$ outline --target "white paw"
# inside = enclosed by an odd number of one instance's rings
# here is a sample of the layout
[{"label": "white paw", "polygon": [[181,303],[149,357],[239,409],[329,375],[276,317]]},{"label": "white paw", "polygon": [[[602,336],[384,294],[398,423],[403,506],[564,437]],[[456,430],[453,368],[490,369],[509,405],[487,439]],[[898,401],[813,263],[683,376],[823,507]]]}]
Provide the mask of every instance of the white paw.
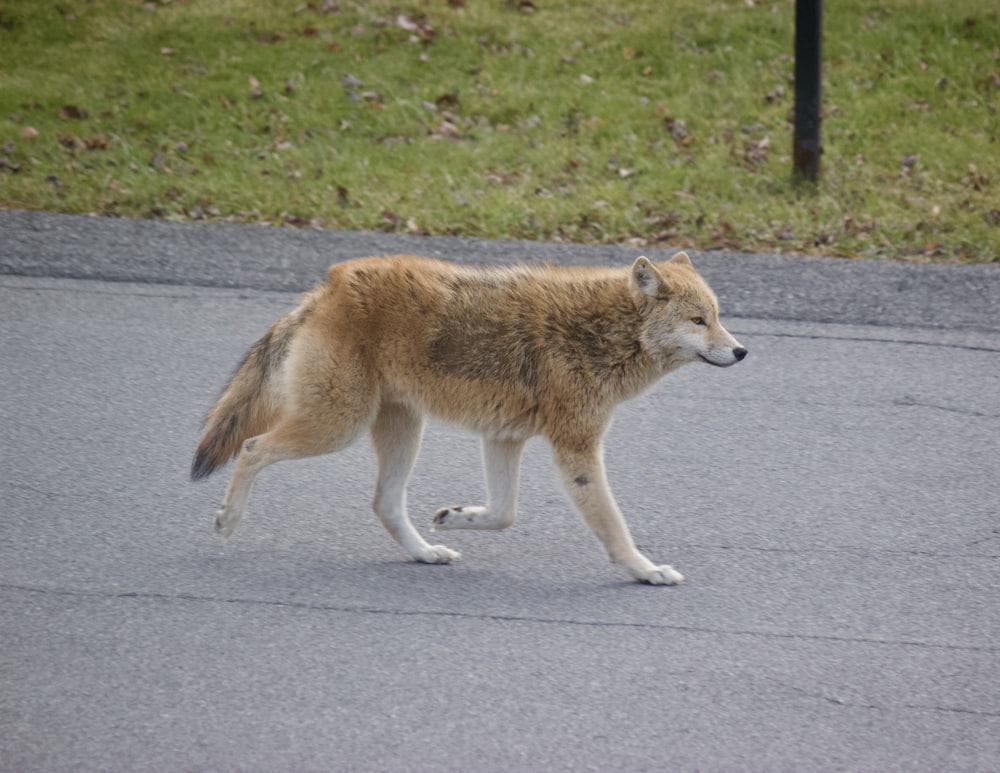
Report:
[{"label": "white paw", "polygon": [[668,565],[663,565],[651,568],[644,576],[639,578],[642,582],[654,585],[673,585],[680,584],[684,579],[682,574],[678,572]]},{"label": "white paw", "polygon": [[415,560],[425,563],[438,564],[445,564],[450,563],[460,558],[460,553],[450,549],[442,545],[429,545],[418,554],[414,556]]},{"label": "white paw", "polygon": [[239,516],[235,516],[225,508],[217,511],[215,515],[215,530],[220,533],[223,538],[228,539],[233,532],[239,520]]},{"label": "white paw", "polygon": [[475,507],[452,506],[437,510],[433,520],[433,531],[460,528],[468,528],[474,526],[477,516],[485,512],[485,508]]}]

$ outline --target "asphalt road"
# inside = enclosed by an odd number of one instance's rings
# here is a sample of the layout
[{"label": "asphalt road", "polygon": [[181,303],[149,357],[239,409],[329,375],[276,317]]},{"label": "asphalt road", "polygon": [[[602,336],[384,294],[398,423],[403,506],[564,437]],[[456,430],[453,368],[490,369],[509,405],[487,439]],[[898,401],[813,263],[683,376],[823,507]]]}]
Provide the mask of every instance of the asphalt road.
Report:
[{"label": "asphalt road", "polygon": [[[194,486],[186,478],[202,416],[246,348],[336,259],[404,250],[473,262],[624,263],[639,250],[126,221],[0,211],[0,771],[550,771],[997,770],[1000,766],[1000,266],[929,266],[768,256],[692,254],[719,295],[727,325],[751,351],[746,362],[725,371],[691,365],[621,408],[605,445],[609,477],[641,548],[656,561],[673,563],[688,579],[677,588],[640,586],[617,575],[559,489],[546,447],[533,440],[525,455],[519,523],[503,533],[448,532],[442,540],[464,554],[455,566],[408,563],[369,510],[374,459],[364,443],[336,456],[275,466],[260,476],[246,518],[227,545],[210,527],[227,475]],[[410,489],[410,508],[425,534],[436,507],[481,498],[477,441],[458,429],[431,425]]]}]

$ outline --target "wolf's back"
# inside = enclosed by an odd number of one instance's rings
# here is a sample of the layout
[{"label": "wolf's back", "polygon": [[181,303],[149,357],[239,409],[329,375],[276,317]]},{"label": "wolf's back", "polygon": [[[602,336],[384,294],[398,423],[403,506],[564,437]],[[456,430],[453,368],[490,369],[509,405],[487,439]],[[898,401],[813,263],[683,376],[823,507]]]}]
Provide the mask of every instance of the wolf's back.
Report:
[{"label": "wolf's back", "polygon": [[275,381],[295,332],[303,317],[300,309],[276,322],[268,331],[248,352],[206,418],[204,431],[192,463],[191,478],[196,481],[205,478],[238,454],[245,440],[264,433],[273,426],[282,408],[282,397]]}]

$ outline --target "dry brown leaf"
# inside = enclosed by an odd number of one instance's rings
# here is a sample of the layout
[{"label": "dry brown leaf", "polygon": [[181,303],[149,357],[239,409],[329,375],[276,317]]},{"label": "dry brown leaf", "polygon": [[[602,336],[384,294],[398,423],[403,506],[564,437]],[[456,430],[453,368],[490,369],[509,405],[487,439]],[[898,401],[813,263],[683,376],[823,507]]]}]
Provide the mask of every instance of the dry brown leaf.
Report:
[{"label": "dry brown leaf", "polygon": [[59,110],[59,117],[64,120],[82,120],[88,118],[88,112],[86,109],[76,105],[69,104],[62,106]]}]

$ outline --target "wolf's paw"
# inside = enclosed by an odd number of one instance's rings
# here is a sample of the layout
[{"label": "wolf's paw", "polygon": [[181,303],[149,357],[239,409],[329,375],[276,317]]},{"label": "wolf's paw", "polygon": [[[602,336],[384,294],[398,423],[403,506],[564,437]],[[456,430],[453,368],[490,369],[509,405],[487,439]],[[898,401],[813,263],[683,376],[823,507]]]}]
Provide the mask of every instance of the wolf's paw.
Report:
[{"label": "wolf's paw", "polygon": [[228,539],[233,532],[239,520],[239,515],[234,514],[225,507],[216,512],[215,517],[215,529],[224,539]]},{"label": "wolf's paw", "polygon": [[482,507],[451,506],[437,510],[433,520],[433,530],[439,530],[462,528],[471,528],[475,526],[477,517],[485,513],[486,509]]},{"label": "wolf's paw", "polygon": [[684,579],[682,574],[678,572],[668,565],[655,566],[642,576],[637,578],[641,581],[653,585],[673,585],[680,584]]},{"label": "wolf's paw", "polygon": [[414,555],[414,559],[420,562],[434,564],[445,564],[453,562],[460,558],[460,553],[450,549],[442,545],[429,545],[418,554]]}]

